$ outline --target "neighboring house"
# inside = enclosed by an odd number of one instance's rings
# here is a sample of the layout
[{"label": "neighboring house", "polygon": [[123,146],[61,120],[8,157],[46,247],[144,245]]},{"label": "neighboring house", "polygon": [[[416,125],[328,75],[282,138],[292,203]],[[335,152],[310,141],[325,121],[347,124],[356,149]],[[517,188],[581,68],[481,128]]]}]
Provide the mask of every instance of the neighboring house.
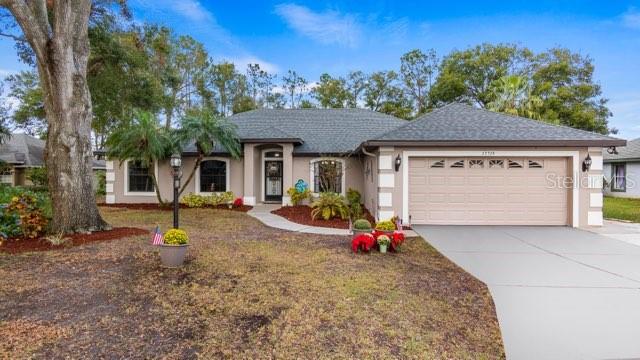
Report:
[{"label": "neighboring house", "polygon": [[[45,141],[22,133],[16,133],[11,135],[7,142],[0,146],[0,160],[3,164],[0,174],[0,183],[5,185],[18,186],[32,185],[27,176],[27,170],[30,168],[38,168],[44,166],[44,155]],[[93,160],[93,166],[94,172],[98,170],[105,170],[105,160]]]},{"label": "neighboring house", "polygon": [[604,175],[607,180],[607,185],[605,188],[605,194],[609,196],[624,197],[640,198],[640,138],[629,141],[626,146],[617,148],[618,153],[614,154],[604,153]]},{"label": "neighboring house", "polygon": [[[233,115],[228,119],[237,125],[243,148],[243,157],[234,160],[222,149],[218,148],[205,160],[186,192],[205,193],[230,190],[250,205],[265,202],[290,203],[285,191],[300,180],[308,184],[313,193],[319,193],[329,185],[343,195],[349,187],[361,192],[365,206],[378,220],[398,216],[407,224],[461,224],[598,226],[602,224],[603,147],[624,146],[626,141],[593,133],[488,111],[455,102],[409,122],[379,113],[361,109],[301,109],[289,110],[261,109]],[[153,185],[148,175],[150,170],[130,161],[107,161],[107,203],[147,203],[156,201]],[[169,201],[172,197],[171,171],[167,159],[152,169],[159,178],[160,194]],[[185,173],[193,167],[195,153],[188,149],[184,154],[183,168]],[[588,156],[593,161],[589,170],[583,171],[583,163]]]}]

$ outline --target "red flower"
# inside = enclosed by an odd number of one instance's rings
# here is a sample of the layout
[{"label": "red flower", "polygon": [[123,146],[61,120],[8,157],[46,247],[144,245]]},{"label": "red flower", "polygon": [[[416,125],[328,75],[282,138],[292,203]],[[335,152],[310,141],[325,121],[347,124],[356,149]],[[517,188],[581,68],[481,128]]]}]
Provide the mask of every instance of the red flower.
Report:
[{"label": "red flower", "polygon": [[357,253],[359,248],[363,251],[367,252],[373,247],[375,243],[375,239],[373,235],[366,233],[365,233],[354,236],[352,242],[352,249],[354,253]]},{"label": "red flower", "polygon": [[239,207],[243,206],[243,199],[241,198],[236,198],[233,203],[234,208],[235,207]]}]

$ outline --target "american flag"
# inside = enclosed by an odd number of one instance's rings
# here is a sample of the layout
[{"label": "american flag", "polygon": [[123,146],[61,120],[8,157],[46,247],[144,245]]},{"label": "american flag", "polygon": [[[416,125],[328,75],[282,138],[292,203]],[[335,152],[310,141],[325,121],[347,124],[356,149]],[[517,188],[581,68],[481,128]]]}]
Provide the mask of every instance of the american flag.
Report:
[{"label": "american flag", "polygon": [[163,240],[163,236],[158,225],[157,224],[152,240],[152,245],[161,245],[165,242]]}]

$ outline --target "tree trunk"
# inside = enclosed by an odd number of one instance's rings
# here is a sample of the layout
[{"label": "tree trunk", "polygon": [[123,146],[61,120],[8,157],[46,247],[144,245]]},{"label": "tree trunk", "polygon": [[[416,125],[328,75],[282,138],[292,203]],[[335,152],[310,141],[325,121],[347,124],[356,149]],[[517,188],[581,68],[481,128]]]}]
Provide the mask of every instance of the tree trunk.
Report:
[{"label": "tree trunk", "polygon": [[53,212],[52,231],[65,233],[103,230],[109,228],[101,217],[96,204],[93,185],[91,134],[92,110],[90,95],[86,80],[87,62],[89,54],[88,24],[91,2],[87,0],[69,1],[55,1],[50,4],[52,13],[51,19],[47,15],[47,3],[40,1],[25,2],[6,0],[0,0],[0,5],[7,6],[18,22],[36,56],[40,79],[44,95],[44,104],[48,128],[48,133],[45,150],[45,160]]},{"label": "tree trunk", "polygon": [[200,165],[204,157],[204,153],[200,152],[196,160],[193,168],[191,172],[186,181],[182,184],[182,188],[178,191],[180,196],[184,191],[193,178],[195,173],[197,169]]}]

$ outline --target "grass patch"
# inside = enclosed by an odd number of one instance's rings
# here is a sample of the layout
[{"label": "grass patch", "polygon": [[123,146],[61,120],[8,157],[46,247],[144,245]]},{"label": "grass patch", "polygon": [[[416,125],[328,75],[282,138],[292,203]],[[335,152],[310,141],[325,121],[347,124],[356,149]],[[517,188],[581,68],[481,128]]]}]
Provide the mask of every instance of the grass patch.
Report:
[{"label": "grass patch", "polygon": [[622,220],[640,223],[640,199],[623,198],[615,197],[605,197],[604,199],[603,214],[606,219],[613,219]]},{"label": "grass patch", "polygon": [[[458,359],[503,358],[504,352],[493,303],[486,287],[443,257],[420,238],[408,239],[401,254],[352,254],[348,237],[291,233],[269,228],[242,213],[209,209],[181,209],[181,222],[193,241],[186,264],[182,269],[163,269],[148,236],[134,237],[122,241],[91,244],[63,251],[0,256],[0,334],[16,327],[51,329],[45,338],[14,337],[9,355],[7,347],[0,347],[0,357],[75,358],[89,357],[188,358],[452,358]],[[171,212],[101,208],[103,215],[114,226],[131,226],[152,229],[158,223],[163,230],[170,228]]]}]

